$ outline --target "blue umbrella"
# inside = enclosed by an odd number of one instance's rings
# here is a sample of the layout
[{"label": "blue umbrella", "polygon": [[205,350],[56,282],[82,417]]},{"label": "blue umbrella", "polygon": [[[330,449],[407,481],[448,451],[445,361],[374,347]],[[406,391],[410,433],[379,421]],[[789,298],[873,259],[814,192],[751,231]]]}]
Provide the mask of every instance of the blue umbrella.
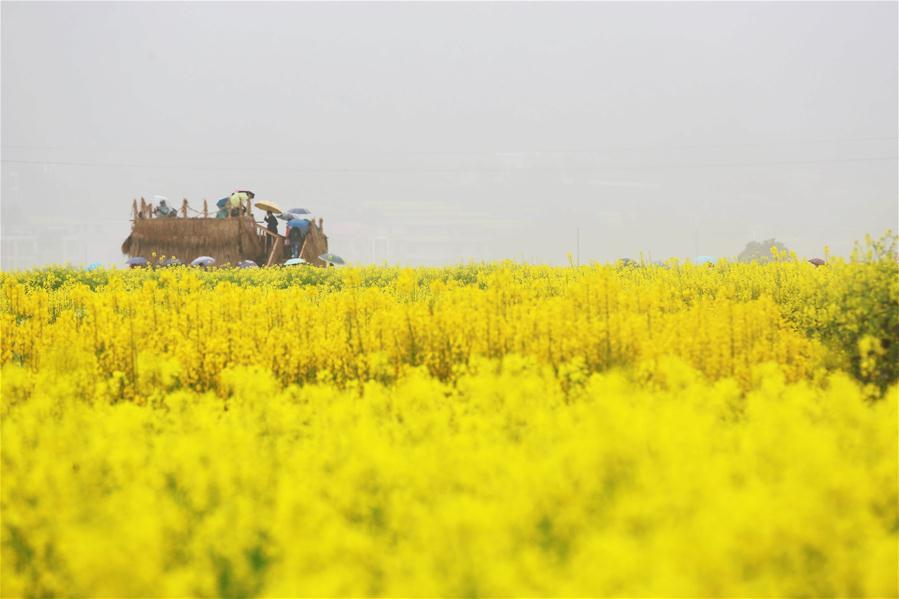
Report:
[{"label": "blue umbrella", "polygon": [[183,264],[179,259],[175,258],[167,258],[160,263],[161,266],[165,267],[182,265]]},{"label": "blue umbrella", "polygon": [[87,271],[91,271],[96,270],[102,267],[102,263],[100,262],[95,262],[86,266],[85,269]]},{"label": "blue umbrella", "polygon": [[304,208],[294,208],[288,210],[288,213],[298,215],[308,215],[312,213],[308,210]]},{"label": "blue umbrella", "polygon": [[126,262],[128,266],[133,268],[138,267],[147,266],[147,259],[144,257],[139,256],[130,258]]},{"label": "blue umbrella", "polygon": [[304,234],[308,232],[309,228],[309,221],[301,219],[294,219],[287,223],[288,227],[292,227],[299,228]]},{"label": "blue umbrella", "polygon": [[211,257],[207,256],[202,256],[195,259],[191,262],[191,266],[199,266],[203,267],[210,266],[215,264],[215,259]]},{"label": "blue umbrella", "polygon": [[326,253],[319,256],[318,258],[327,263],[334,265],[342,265],[346,262],[340,257],[332,253]]},{"label": "blue umbrella", "polygon": [[216,202],[216,206],[219,208],[225,208],[229,200],[229,196],[221,199]]},{"label": "blue umbrella", "polygon": [[700,265],[705,264],[714,264],[716,261],[714,257],[709,256],[705,255],[694,257],[693,262]]},{"label": "blue umbrella", "polygon": [[240,268],[258,268],[258,264],[251,260],[244,260],[239,262],[238,261],[237,266]]},{"label": "blue umbrella", "polygon": [[306,261],[301,258],[291,258],[284,262],[285,267],[286,266],[290,266],[297,265],[306,264]]}]

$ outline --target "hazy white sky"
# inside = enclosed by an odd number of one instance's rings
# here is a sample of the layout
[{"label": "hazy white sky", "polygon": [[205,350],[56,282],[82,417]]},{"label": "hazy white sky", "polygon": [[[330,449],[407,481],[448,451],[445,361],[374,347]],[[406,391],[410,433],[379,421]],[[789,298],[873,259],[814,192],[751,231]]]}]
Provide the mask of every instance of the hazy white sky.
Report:
[{"label": "hazy white sky", "polygon": [[581,261],[639,256],[736,255],[749,239],[778,238],[805,255],[819,255],[824,244],[841,253],[863,235],[897,227],[897,55],[897,3],[162,3],[1,3],[2,30],[2,224],[4,268],[47,262],[121,262],[118,246],[127,235],[131,198],[159,194],[201,203],[242,187],[286,206],[308,207],[324,219],[333,251],[353,261],[381,260],[417,264],[508,258],[562,264],[580,236]]}]

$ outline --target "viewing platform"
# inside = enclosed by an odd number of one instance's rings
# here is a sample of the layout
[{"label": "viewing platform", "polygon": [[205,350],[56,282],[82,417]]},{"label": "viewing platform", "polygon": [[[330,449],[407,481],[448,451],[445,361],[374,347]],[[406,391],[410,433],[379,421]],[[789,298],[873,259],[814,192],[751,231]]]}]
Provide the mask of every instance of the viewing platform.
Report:
[{"label": "viewing platform", "polygon": [[[152,265],[166,258],[176,258],[186,264],[200,256],[211,256],[219,266],[234,265],[243,260],[252,260],[260,266],[280,265],[291,256],[289,243],[285,235],[269,231],[267,227],[254,219],[252,199],[242,202],[236,216],[209,216],[208,204],[204,201],[202,211],[192,209],[185,198],[178,210],[165,206],[155,206],[142,198],[132,203],[132,231],[121,247],[122,253],[130,258],[143,257]],[[323,219],[308,219],[309,226],[303,240],[299,255],[310,265],[321,267],[328,265],[318,257],[328,252],[328,239],[323,230]]]}]

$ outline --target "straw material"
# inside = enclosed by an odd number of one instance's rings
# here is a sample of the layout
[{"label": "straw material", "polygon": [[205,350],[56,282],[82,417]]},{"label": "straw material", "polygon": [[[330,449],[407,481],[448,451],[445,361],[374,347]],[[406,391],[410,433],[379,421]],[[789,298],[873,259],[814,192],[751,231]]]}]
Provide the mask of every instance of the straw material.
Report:
[{"label": "straw material", "polygon": [[301,257],[309,263],[319,267],[325,267],[328,265],[317,257],[328,252],[328,239],[323,230],[322,221],[320,218],[317,223],[314,220],[310,222],[309,230],[306,236],[305,246],[302,251]]},{"label": "straw material", "polygon": [[122,245],[122,252],[130,257],[143,256],[153,264],[164,257],[175,257],[187,263],[199,256],[212,256],[218,265],[233,264],[245,259],[259,261],[263,259],[264,246],[252,217],[243,217],[219,219],[209,218],[173,218],[139,219],[134,222],[132,233]]}]

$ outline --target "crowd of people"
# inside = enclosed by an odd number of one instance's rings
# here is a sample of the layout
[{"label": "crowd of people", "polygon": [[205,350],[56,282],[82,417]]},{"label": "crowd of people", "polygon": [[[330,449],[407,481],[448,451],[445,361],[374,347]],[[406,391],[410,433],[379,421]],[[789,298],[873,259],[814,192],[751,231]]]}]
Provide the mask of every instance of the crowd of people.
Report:
[{"label": "crowd of people", "polygon": [[[296,215],[296,218],[291,217],[285,225],[284,237],[286,237],[288,243],[291,251],[291,258],[299,258],[302,245],[309,230],[310,223],[308,218],[304,215]],[[275,215],[271,210],[267,210],[264,220],[267,230],[273,234],[278,235],[278,221]]]},{"label": "crowd of people", "polygon": [[[256,207],[265,211],[264,223],[266,228],[271,234],[280,236],[278,218],[286,221],[283,233],[292,259],[299,259],[305,239],[309,233],[311,217],[307,209],[293,209],[282,213],[275,204],[260,202]],[[216,211],[213,218],[222,219],[251,215],[255,195],[252,191],[236,190],[229,195],[216,201]],[[154,196],[155,204],[147,203],[141,198],[139,208],[135,200],[134,207],[136,218],[177,218],[179,210],[168,205],[168,199],[162,196]],[[204,200],[204,211],[193,210],[185,199],[181,209],[182,216],[187,217],[189,211],[203,217],[210,217]],[[275,237],[269,237],[266,250],[270,250]]]}]

